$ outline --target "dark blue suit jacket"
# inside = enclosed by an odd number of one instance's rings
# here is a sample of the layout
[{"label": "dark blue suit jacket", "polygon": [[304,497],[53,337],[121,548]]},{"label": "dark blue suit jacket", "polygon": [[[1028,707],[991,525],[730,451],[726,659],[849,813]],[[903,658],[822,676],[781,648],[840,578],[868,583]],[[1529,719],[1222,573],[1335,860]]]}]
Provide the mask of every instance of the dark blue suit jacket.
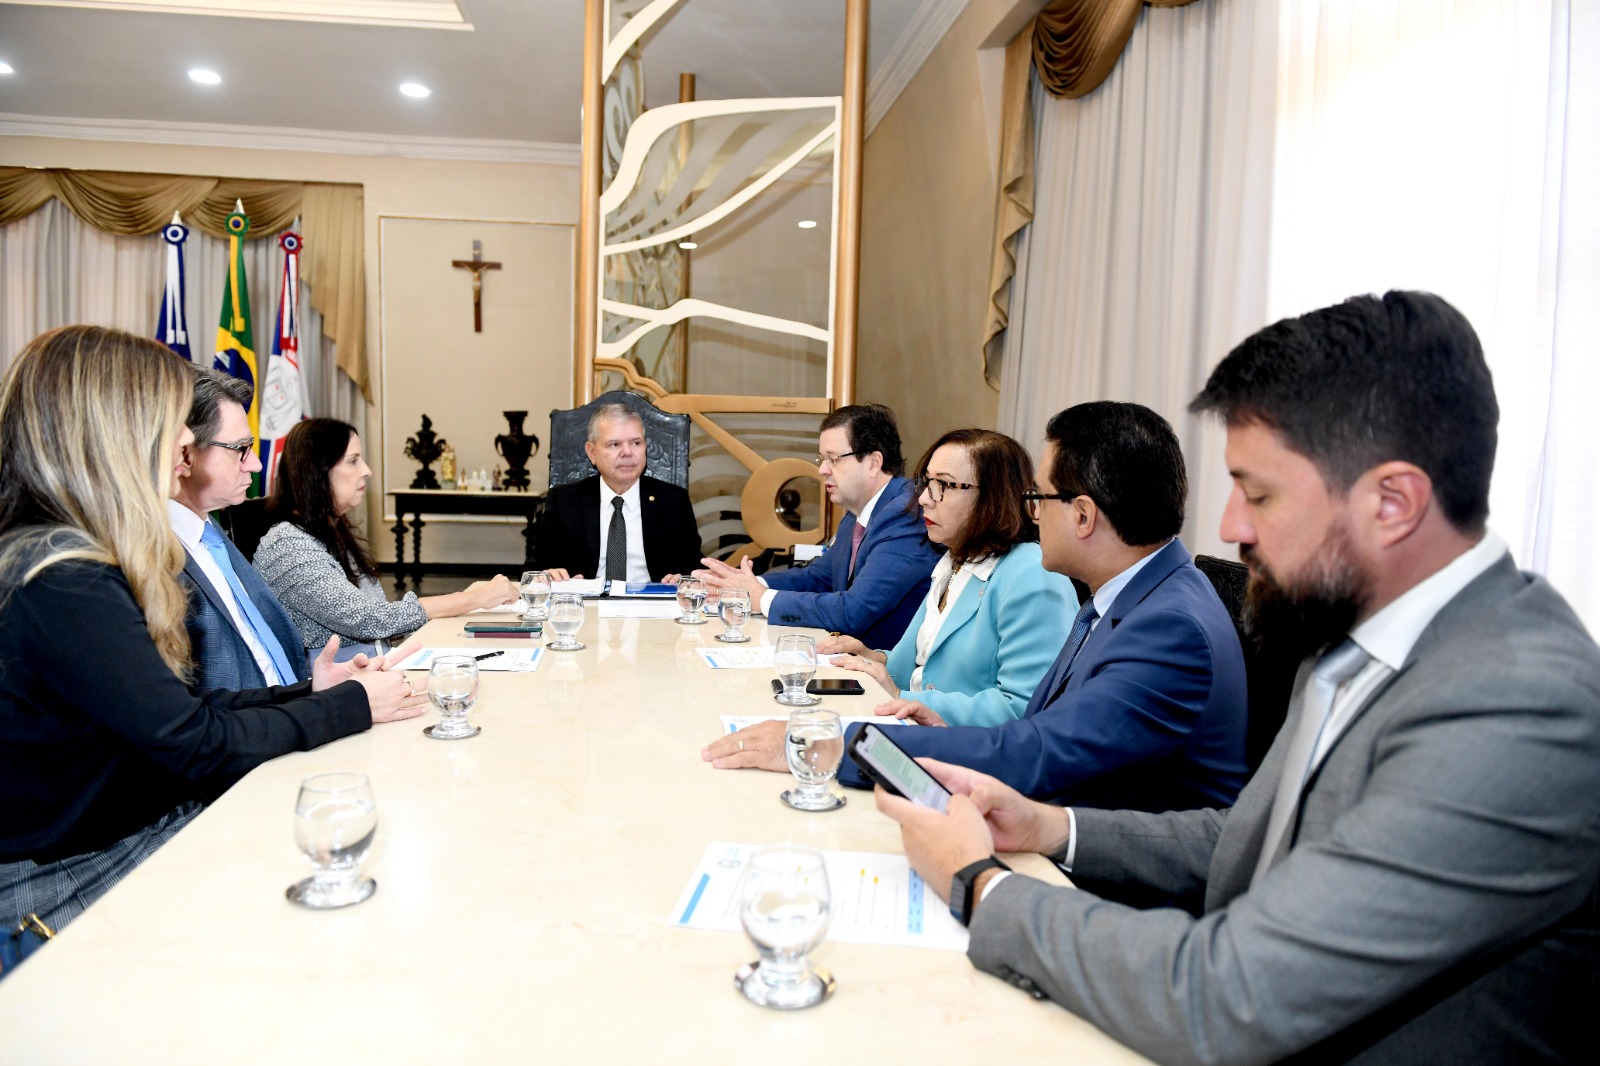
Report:
[{"label": "dark blue suit jacket", "polygon": [[[196,663],[195,690],[227,689],[239,692],[269,687],[247,644],[235,628],[225,604],[192,557],[186,554],[185,563],[180,579],[190,591],[186,622]],[[234,571],[250,598],[277,637],[297,674],[296,681],[311,680],[309,658],[298,630],[274,594],[232,542],[225,539]]]},{"label": "dark blue suit jacket", "polygon": [[870,648],[892,648],[899,640],[926,595],[939,553],[928,540],[919,510],[906,511],[913,494],[910,481],[895,476],[879,498],[858,553],[854,578],[849,577],[851,539],[857,522],[854,514],[846,514],[829,548],[808,566],[767,576],[768,587],[779,591],[768,614],[769,621],[782,625],[809,626],[856,636]]},{"label": "dark blue suit jacket", "polygon": [[[1064,678],[1060,655],[1035,692],[1022,718],[993,727],[916,728],[893,731],[893,739],[914,756],[929,756],[989,773],[1032,797],[1085,807],[1161,811],[1230,806],[1247,777],[1244,750],[1247,700],[1243,655],[1233,623],[1208,580],[1197,570],[1183,544],[1176,539],[1157,553],[1119,594],[1082,647]],[[853,764],[841,767],[840,782],[867,788],[868,784]],[[1067,632],[1071,618],[1038,620]]]}]

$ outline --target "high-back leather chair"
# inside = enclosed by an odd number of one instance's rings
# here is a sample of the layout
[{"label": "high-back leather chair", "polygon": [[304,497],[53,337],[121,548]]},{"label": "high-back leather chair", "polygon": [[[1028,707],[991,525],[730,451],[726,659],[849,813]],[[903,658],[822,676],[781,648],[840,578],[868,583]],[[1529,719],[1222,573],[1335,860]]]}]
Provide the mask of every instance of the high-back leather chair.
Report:
[{"label": "high-back leather chair", "polygon": [[252,560],[259,544],[269,527],[266,512],[266,500],[262,498],[250,498],[217,512],[219,526],[248,561]]},{"label": "high-back leather chair", "polygon": [[1233,620],[1242,645],[1247,673],[1248,710],[1246,742],[1246,761],[1251,774],[1257,769],[1285,720],[1294,679],[1300,660],[1287,661],[1262,653],[1245,633],[1241,621],[1249,575],[1248,568],[1242,563],[1199,554],[1194,560],[1197,567],[1209,579]]},{"label": "high-back leather chair", "polygon": [[623,403],[638,414],[644,426],[647,458],[646,473],[655,478],[688,489],[690,418],[686,415],[663,412],[642,395],[624,391],[611,391],[582,406],[569,410],[551,411],[551,442],[548,450],[549,468],[549,486],[553,488],[587,478],[597,472],[585,453],[589,422],[596,409],[609,403]]}]

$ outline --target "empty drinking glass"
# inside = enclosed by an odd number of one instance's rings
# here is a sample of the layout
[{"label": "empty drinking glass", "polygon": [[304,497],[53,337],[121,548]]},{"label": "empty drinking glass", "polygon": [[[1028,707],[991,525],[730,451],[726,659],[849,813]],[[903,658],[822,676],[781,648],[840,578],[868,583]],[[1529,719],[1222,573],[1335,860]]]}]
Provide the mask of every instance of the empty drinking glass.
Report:
[{"label": "empty drinking glass", "polygon": [[528,622],[543,621],[547,616],[547,606],[552,590],[551,582],[548,574],[543,570],[523,572],[519,586],[519,591],[525,608],[520,620]]},{"label": "empty drinking glass", "polygon": [[377,887],[374,879],[361,877],[361,867],[375,837],[378,817],[370,782],[365,774],[342,772],[308,776],[300,785],[295,808],[295,842],[313,865],[314,875],[291,886],[285,894],[291,901],[310,908],[331,909],[358,903],[370,897]]},{"label": "empty drinking glass", "polygon": [[816,642],[812,636],[801,634],[785,634],[778,639],[774,654],[774,663],[778,679],[782,684],[782,691],[776,695],[777,701],[787,706],[812,706],[821,701],[805,692],[805,686],[815,674],[817,663]]},{"label": "empty drinking glass", "polygon": [[759,961],[741,969],[735,979],[736,987],[753,1003],[779,1009],[800,1009],[820,1002],[834,991],[835,981],[826,970],[808,965],[807,954],[824,940],[830,917],[830,892],[823,856],[815,850],[788,845],[760,849],[749,858],[741,883],[739,912],[742,926],[759,951]]},{"label": "empty drinking glass", "polygon": [[585,645],[574,638],[583,624],[585,608],[582,596],[575,593],[558,593],[550,596],[547,625],[555,633],[555,640],[546,646],[553,651],[575,651],[584,649]]},{"label": "empty drinking glass", "polygon": [[798,784],[797,788],[784,791],[779,797],[789,806],[804,811],[825,811],[843,807],[845,799],[829,791],[827,786],[836,776],[844,751],[843,731],[840,718],[836,711],[816,708],[801,708],[791,712],[786,729],[785,750],[787,763]]},{"label": "empty drinking glass", "polygon": [[707,586],[702,579],[686,574],[680,581],[677,587],[676,598],[681,614],[676,620],[679,624],[692,625],[705,624],[707,620],[703,610],[708,594]]},{"label": "empty drinking glass", "polygon": [[434,659],[430,667],[428,686],[429,698],[441,715],[440,723],[424,728],[425,735],[442,740],[462,739],[474,736],[481,732],[481,726],[469,725],[467,716],[477,699],[479,676],[478,663],[472,655],[441,655]]},{"label": "empty drinking glass", "polygon": [[717,635],[716,639],[723,642],[734,643],[748,642],[750,638],[743,633],[743,627],[749,618],[751,606],[748,590],[731,586],[722,590],[719,606],[720,617],[725,627],[724,632]]}]

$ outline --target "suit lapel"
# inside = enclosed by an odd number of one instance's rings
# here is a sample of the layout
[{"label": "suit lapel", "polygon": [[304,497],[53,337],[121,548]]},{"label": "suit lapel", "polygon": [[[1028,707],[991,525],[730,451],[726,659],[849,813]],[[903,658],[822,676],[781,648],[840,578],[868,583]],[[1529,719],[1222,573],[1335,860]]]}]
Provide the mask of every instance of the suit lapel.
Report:
[{"label": "suit lapel", "polygon": [[1087,676],[1103,657],[1116,626],[1152,592],[1191,557],[1179,539],[1174,538],[1151,559],[1115,597],[1108,615],[1096,624],[1082,645],[1076,658],[1055,686],[1048,701],[1058,698],[1077,676]]},{"label": "suit lapel", "polygon": [[581,524],[589,556],[595,561],[591,570],[589,577],[604,576],[599,570],[601,565],[600,554],[599,506],[601,477],[597,474],[584,482],[578,495]]},{"label": "suit lapel", "polygon": [[951,634],[970,621],[975,615],[987,585],[987,581],[974,578],[968,581],[956,603],[951,606],[931,646],[928,657],[931,661],[932,656]]},{"label": "suit lapel", "polygon": [[[840,525],[835,537],[835,546],[842,546],[842,550],[833,561],[832,588],[841,591],[849,587],[852,577],[850,570],[850,545],[857,523],[856,515],[848,512]],[[870,526],[866,537],[863,541],[857,557],[863,557],[866,549],[866,539],[870,539]]]},{"label": "suit lapel", "polygon": [[218,593],[192,556],[185,549],[185,560],[183,572],[224,620],[231,626],[231,616],[225,604]]}]

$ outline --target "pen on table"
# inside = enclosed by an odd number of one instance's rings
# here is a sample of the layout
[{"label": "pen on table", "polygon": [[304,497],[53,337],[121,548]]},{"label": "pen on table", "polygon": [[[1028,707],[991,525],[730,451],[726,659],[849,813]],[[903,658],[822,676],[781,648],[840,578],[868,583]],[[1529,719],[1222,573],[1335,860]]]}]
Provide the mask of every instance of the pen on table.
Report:
[{"label": "pen on table", "polygon": [[504,649],[476,655],[474,660],[480,662],[484,660],[504,654]]}]

